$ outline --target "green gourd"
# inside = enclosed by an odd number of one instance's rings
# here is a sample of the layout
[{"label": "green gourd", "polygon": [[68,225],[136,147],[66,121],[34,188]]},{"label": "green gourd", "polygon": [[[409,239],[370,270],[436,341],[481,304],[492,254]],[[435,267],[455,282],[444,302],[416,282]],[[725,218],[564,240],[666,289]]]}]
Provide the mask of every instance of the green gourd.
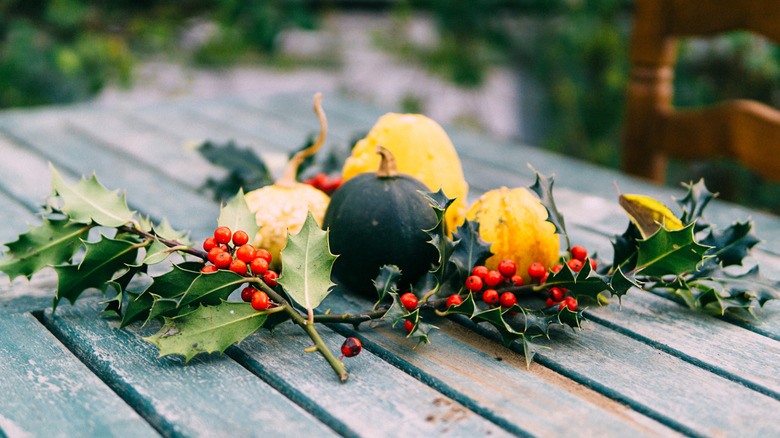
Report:
[{"label": "green gourd", "polygon": [[372,282],[383,265],[390,264],[398,266],[402,270],[401,288],[405,288],[426,272],[437,259],[436,248],[428,242],[430,238],[424,230],[431,229],[437,225],[436,215],[426,199],[419,191],[427,192],[428,188],[419,181],[409,176],[398,173],[393,156],[387,149],[378,144],[377,152],[381,157],[378,172],[360,174],[347,181],[333,194],[323,220],[323,229],[328,229],[331,252],[338,255],[333,267],[332,276],[334,282],[350,290],[367,296],[376,297],[377,293]]}]

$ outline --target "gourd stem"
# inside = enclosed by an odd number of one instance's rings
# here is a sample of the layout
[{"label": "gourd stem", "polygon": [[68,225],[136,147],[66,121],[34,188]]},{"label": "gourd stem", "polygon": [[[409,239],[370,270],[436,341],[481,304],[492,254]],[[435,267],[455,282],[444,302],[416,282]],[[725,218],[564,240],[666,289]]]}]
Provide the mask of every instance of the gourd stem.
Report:
[{"label": "gourd stem", "polygon": [[281,177],[274,184],[279,187],[290,188],[296,187],[297,179],[297,169],[304,160],[318,151],[324,142],[327,132],[327,121],[323,110],[321,106],[322,94],[318,92],[314,97],[314,110],[318,117],[320,124],[320,132],[318,137],[314,143],[309,147],[295,154],[287,164]]},{"label": "gourd stem", "polygon": [[380,155],[380,161],[379,166],[377,172],[377,177],[394,177],[399,175],[396,162],[394,157],[388,149],[381,145],[377,144],[376,148],[376,152]]}]

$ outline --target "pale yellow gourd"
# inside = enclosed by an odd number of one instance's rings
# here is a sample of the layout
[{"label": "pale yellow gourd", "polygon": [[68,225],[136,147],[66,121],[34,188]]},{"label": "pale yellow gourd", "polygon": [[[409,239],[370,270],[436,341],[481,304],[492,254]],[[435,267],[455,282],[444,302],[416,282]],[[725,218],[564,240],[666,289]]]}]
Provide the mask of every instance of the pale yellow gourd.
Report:
[{"label": "pale yellow gourd", "polygon": [[342,171],[344,181],[364,172],[375,172],[379,163],[379,157],[376,153],[377,144],[386,147],[395,158],[398,171],[411,176],[425,184],[431,191],[437,191],[441,188],[448,197],[456,199],[447,211],[446,220],[449,230],[454,231],[456,226],[462,224],[467,207],[466,200],[468,186],[463,175],[461,163],[453,144],[441,126],[431,119],[422,115],[388,113],[381,117],[372,128],[365,138],[357,142],[350,156],[345,162]]},{"label": "pale yellow gourd", "polygon": [[491,251],[495,254],[486,261],[485,266],[492,270],[497,269],[498,263],[505,259],[511,259],[516,263],[517,273],[523,277],[525,284],[529,282],[528,268],[532,263],[539,262],[549,269],[559,260],[559,238],[552,223],[546,221],[548,214],[537,198],[524,188],[509,189],[505,187],[484,193],[469,209],[465,215],[468,220],[479,222],[480,228],[480,236],[487,242],[491,243]]},{"label": "pale yellow gourd", "polygon": [[254,239],[253,246],[267,249],[272,255],[271,267],[277,269],[280,265],[280,253],[286,244],[288,233],[297,234],[303,225],[310,210],[318,224],[321,224],[330,199],[324,192],[308,184],[297,182],[296,177],[298,167],[304,159],[312,155],[321,147],[327,133],[327,122],[321,106],[321,93],[316,93],[314,101],[314,108],[321,125],[320,134],[312,146],[298,153],[288,162],[283,174],[274,184],[246,193],[245,199],[251,211],[255,213],[257,225],[261,227]]}]

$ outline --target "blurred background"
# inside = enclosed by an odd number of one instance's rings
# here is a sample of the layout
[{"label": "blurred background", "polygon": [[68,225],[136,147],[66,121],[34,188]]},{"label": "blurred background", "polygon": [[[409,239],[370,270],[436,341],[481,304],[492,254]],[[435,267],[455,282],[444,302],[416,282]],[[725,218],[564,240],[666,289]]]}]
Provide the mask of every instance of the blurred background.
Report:
[{"label": "blurred background", "polygon": [[[619,166],[619,148],[625,92],[628,76],[627,53],[631,26],[632,0],[113,0],[0,0],[0,109],[88,101],[127,105],[181,97],[232,94],[256,95],[305,90],[331,91],[375,103],[390,110],[424,113],[444,123],[534,145],[615,168]],[[755,99],[775,107],[780,99],[780,53],[776,46],[752,34],[734,33],[715,39],[691,39],[682,43],[675,73],[675,104],[679,107],[696,107],[735,97]],[[715,161],[685,165],[673,162],[666,181],[673,185],[705,177],[709,188],[727,199],[780,214],[780,186],[768,183],[735,163]]]}]

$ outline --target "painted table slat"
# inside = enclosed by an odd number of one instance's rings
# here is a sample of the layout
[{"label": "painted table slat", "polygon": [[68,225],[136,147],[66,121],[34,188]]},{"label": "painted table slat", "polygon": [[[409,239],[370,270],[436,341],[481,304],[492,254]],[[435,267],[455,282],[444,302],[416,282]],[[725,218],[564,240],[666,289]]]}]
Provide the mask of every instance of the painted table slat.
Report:
[{"label": "painted table slat", "polygon": [[39,436],[63,437],[84,436],[125,437],[143,437],[158,436],[157,432],[133,409],[129,406],[83,364],[76,359],[53,335],[30,314],[0,315],[0,402],[0,431],[10,437]]}]

